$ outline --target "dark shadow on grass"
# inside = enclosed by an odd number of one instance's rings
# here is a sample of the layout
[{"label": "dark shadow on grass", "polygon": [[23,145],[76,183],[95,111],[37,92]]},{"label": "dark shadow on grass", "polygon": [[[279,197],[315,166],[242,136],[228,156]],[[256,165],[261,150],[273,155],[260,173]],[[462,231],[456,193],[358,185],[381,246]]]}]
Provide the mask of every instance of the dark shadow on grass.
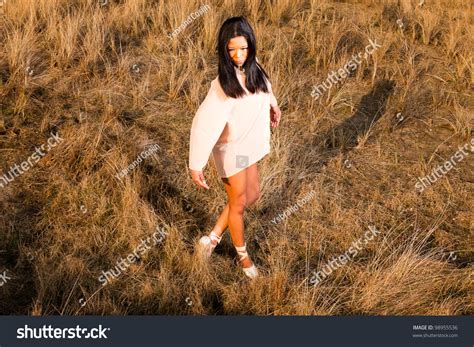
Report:
[{"label": "dark shadow on grass", "polygon": [[[313,147],[321,148],[322,156],[315,161],[303,163],[305,173],[309,178],[299,178],[297,172],[293,175],[288,175],[284,186],[289,188],[282,192],[279,192],[272,205],[267,207],[264,211],[279,211],[280,213],[288,207],[296,202],[295,197],[298,195],[306,180],[309,182],[314,179],[314,175],[322,171],[331,159],[342,153],[348,153],[358,145],[358,138],[364,136],[375,124],[385,112],[388,100],[394,89],[395,85],[394,81],[384,79],[376,82],[374,86],[370,92],[362,97],[355,109],[354,114],[333,128],[317,136],[311,140],[309,145]],[[298,162],[299,157],[295,156],[290,159],[289,168],[296,168],[303,166]],[[267,224],[272,228],[278,229],[278,224],[270,223]],[[271,215],[261,217],[270,220],[275,216]],[[260,237],[266,237],[263,235],[256,235]]]},{"label": "dark shadow on grass", "polygon": [[145,181],[144,190],[140,193],[140,197],[149,202],[153,207],[158,215],[169,216],[171,220],[178,218],[182,218],[182,216],[170,216],[170,212],[167,206],[167,200],[173,200],[178,202],[184,214],[194,221],[196,226],[187,231],[186,235],[189,242],[198,235],[198,229],[203,230],[209,227],[211,221],[208,212],[202,208],[203,204],[185,195],[183,191],[177,187],[167,179],[171,174],[167,173],[165,168],[160,165],[147,164],[143,166],[143,173]]},{"label": "dark shadow on grass", "polygon": [[[30,247],[34,246],[36,239],[40,237],[42,231],[36,230],[36,225],[42,205],[41,201],[32,194],[21,189],[7,200],[7,205],[4,201],[0,201],[0,209],[2,213],[0,217],[0,255],[0,272],[6,271],[8,281],[1,287],[2,295],[2,300],[0,300],[0,314],[5,315],[17,314],[22,315],[28,314],[32,303],[37,294],[35,283],[37,278],[35,267],[35,258],[31,255],[21,254],[20,249],[20,245]],[[17,189],[19,183],[15,182],[11,184],[13,190]]]},{"label": "dark shadow on grass", "polygon": [[[364,136],[375,124],[385,112],[388,99],[393,91],[395,82],[387,80],[382,80],[377,82],[372,90],[368,94],[363,96],[357,105],[354,114],[326,133],[322,135],[322,139],[318,137],[317,142],[322,143],[324,148],[331,149],[338,148],[345,153],[351,150],[358,145],[358,138]],[[324,162],[319,165],[319,169],[329,161],[334,156],[328,156]]]}]

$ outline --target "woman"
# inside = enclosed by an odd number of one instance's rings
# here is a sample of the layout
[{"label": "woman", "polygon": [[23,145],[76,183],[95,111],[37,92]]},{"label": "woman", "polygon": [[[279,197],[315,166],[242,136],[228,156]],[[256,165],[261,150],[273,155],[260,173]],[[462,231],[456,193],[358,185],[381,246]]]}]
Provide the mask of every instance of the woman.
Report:
[{"label": "woman", "polygon": [[191,129],[189,166],[193,181],[200,187],[209,189],[202,172],[212,151],[218,173],[222,179],[228,196],[228,202],[210,234],[201,238],[199,243],[202,253],[209,257],[221,239],[223,233],[228,225],[232,240],[244,272],[249,278],[258,277],[258,271],[248,255],[244,238],[244,223],[243,216],[245,207],[254,203],[259,198],[259,176],[256,163],[270,152],[270,121],[273,128],[279,125],[281,113],[272,91],[268,76],[256,58],[256,42],[253,30],[245,17],[232,17],[225,21],[219,31],[218,44],[218,75],[211,83],[210,90],[194,116]]}]

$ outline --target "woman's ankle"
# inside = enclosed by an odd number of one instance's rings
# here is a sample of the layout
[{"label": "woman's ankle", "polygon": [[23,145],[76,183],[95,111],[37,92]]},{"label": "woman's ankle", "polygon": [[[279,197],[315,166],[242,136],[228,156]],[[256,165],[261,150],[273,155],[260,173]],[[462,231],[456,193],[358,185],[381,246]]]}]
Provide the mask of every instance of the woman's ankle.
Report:
[{"label": "woman's ankle", "polygon": [[215,228],[211,230],[211,233],[215,233],[218,237],[222,237],[222,236],[224,233],[226,229],[223,230],[219,228],[215,227]]},{"label": "woman's ankle", "polygon": [[253,263],[250,258],[251,257],[248,257],[239,262],[243,268],[247,268],[252,266],[253,264]]},{"label": "woman's ankle", "polygon": [[239,246],[233,246],[236,248],[239,261],[240,265],[244,268],[248,268],[252,266],[253,264],[249,255],[246,248],[246,243],[243,244],[245,245]]},{"label": "woman's ankle", "polygon": [[221,240],[223,232],[219,229],[214,228],[209,235],[211,240],[211,245],[212,243],[213,247],[217,246],[217,244],[219,244]]}]

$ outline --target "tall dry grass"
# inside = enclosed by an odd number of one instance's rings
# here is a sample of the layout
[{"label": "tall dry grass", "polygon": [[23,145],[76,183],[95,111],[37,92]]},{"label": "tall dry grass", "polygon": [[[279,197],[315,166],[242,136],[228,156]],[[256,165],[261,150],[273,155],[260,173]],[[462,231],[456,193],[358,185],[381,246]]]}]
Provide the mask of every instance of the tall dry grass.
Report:
[{"label": "tall dry grass", "polygon": [[[57,315],[62,314],[130,314],[387,315],[457,315],[473,313],[473,153],[421,194],[414,189],[415,181],[449,158],[473,136],[472,10],[467,1],[385,1],[310,1],[234,0],[208,1],[211,10],[194,21],[172,41],[166,36],[204,4],[195,0],[177,1],[114,0],[80,0],[8,0],[0,21],[0,138],[1,174],[27,158],[54,131],[65,140],[28,171],[0,191],[0,271],[6,268],[12,279],[1,287],[0,311],[5,314]],[[259,58],[269,73],[283,114],[282,124],[272,134],[272,152],[260,163],[261,199],[245,213],[246,238],[250,254],[264,276],[250,284],[235,263],[235,253],[228,232],[208,264],[194,254],[195,241],[210,230],[226,202],[225,192],[211,160],[205,172],[211,190],[196,190],[187,169],[189,132],[192,118],[216,74],[215,40],[220,24],[231,15],[247,15],[257,33]],[[104,288],[97,277],[132,252],[143,238],[149,237],[158,225],[168,225],[169,236]],[[311,88],[347,62],[353,54],[362,51],[370,38],[382,44],[352,75],[326,92],[317,102],[311,98]],[[371,225],[382,232],[355,257],[316,286],[308,286],[308,277],[333,258],[345,252]],[[147,145],[157,143],[162,148],[120,181],[114,175],[128,166]],[[270,221],[314,188],[316,196],[277,226]]]}]

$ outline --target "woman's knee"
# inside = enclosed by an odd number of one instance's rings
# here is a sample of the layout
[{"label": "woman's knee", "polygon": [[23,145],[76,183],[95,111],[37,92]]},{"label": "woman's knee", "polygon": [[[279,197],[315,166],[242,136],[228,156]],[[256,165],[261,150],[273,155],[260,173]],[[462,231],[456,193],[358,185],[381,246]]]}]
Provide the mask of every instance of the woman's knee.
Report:
[{"label": "woman's knee", "polygon": [[260,195],[260,194],[259,190],[254,190],[247,194],[247,205],[249,206],[253,204],[259,199]]},{"label": "woman's knee", "polygon": [[229,202],[229,206],[230,210],[235,211],[239,213],[243,213],[244,210],[248,203],[247,195],[245,194],[241,194],[236,197],[230,200]]}]

